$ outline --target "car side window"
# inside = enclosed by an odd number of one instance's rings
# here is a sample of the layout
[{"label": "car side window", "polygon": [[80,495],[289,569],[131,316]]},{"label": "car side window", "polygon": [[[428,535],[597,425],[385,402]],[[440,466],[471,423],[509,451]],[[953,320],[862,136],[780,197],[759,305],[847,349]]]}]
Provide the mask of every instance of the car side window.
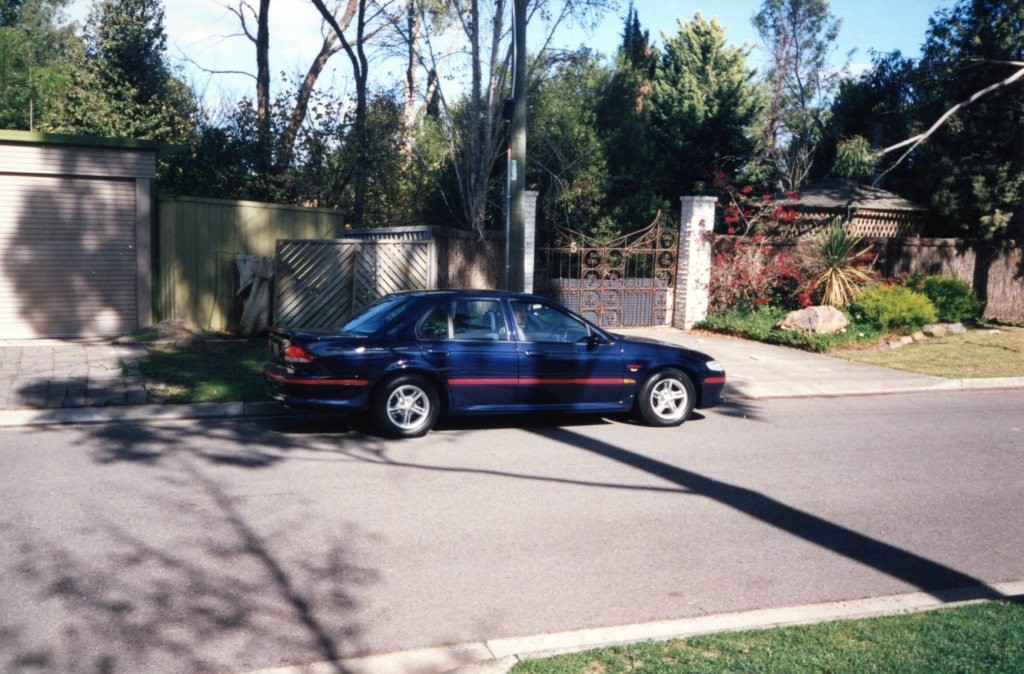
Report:
[{"label": "car side window", "polygon": [[459,299],[452,302],[452,315],[453,339],[466,339],[495,341],[507,339],[507,332],[500,302],[496,300]]},{"label": "car side window", "polygon": [[524,341],[543,342],[574,343],[589,336],[590,331],[586,324],[569,314],[546,304],[521,301],[511,302],[520,339]]},{"label": "car side window", "polygon": [[448,314],[448,309],[444,306],[436,306],[429,311],[421,320],[416,329],[416,334],[418,339],[431,341],[448,339],[449,335]]}]

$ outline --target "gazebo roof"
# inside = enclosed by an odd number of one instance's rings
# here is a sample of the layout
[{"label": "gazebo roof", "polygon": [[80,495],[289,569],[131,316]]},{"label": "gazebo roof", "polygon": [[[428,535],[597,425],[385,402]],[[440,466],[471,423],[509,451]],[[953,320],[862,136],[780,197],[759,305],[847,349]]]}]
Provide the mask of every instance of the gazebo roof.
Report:
[{"label": "gazebo roof", "polygon": [[856,210],[897,211],[925,212],[928,208],[891,192],[882,189],[864,185],[846,179],[830,179],[807,187],[799,192],[800,200],[786,199],[781,202],[794,207],[810,209],[832,210],[852,208]]}]

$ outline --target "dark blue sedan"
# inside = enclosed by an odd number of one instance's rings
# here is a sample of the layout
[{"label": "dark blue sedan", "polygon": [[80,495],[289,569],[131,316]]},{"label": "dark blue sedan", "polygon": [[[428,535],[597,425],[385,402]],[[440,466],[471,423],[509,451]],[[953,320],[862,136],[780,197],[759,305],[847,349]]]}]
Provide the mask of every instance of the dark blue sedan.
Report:
[{"label": "dark blue sedan", "polygon": [[269,341],[272,361],[263,368],[271,395],[289,406],[371,413],[382,433],[394,437],[414,437],[426,433],[443,413],[450,415],[537,412],[635,413],[643,422],[656,426],[675,426],[686,420],[694,408],[707,408],[720,403],[726,375],[721,365],[703,353],[651,340],[629,338],[604,331],[555,302],[538,296],[490,291],[443,290],[400,293],[384,297],[336,330],[272,329]]}]

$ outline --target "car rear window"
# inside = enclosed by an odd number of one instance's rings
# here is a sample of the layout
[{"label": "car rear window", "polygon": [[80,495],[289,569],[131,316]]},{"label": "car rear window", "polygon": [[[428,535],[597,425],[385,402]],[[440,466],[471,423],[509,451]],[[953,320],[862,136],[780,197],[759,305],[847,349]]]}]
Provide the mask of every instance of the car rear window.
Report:
[{"label": "car rear window", "polygon": [[339,328],[339,332],[347,334],[369,335],[381,332],[397,317],[403,313],[410,298],[402,296],[387,297],[368,307],[353,317],[345,324]]}]

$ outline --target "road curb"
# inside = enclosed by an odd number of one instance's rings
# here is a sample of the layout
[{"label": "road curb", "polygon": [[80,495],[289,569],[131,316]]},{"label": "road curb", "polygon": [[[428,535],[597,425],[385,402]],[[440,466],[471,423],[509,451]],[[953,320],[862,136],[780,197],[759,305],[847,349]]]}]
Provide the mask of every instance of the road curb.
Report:
[{"label": "road curb", "polygon": [[[582,630],[520,638],[488,640],[487,648],[499,659],[513,657],[517,660],[633,643],[685,638],[703,634],[761,629],[883,616],[932,610],[1024,594],[1024,581],[967,588],[958,588],[931,593],[923,592],[759,610],[586,630]],[[457,671],[461,674],[470,674],[476,670],[464,668]]]},{"label": "road curb", "polygon": [[681,639],[703,634],[761,629],[920,612],[1024,595],[1024,580],[982,586],[923,592],[722,614],[512,638],[504,638],[444,647],[428,648],[333,661],[246,671],[246,674],[332,674],[340,670],[354,674],[375,674],[382,671],[391,674],[505,674],[521,660],[641,642]]},{"label": "road curb", "polygon": [[802,390],[783,387],[778,389],[770,385],[759,385],[755,383],[743,383],[739,386],[730,388],[728,382],[724,394],[727,399],[762,400],[804,398],[831,398],[909,394],[937,392],[1014,390],[1024,389],[1024,377],[1004,377],[1001,378],[944,380],[933,383],[892,387],[883,386],[845,389],[834,387],[830,390],[811,387]]},{"label": "road curb", "polygon": [[250,416],[273,416],[289,413],[288,409],[275,402],[262,402],[252,403],[231,402],[225,403],[169,404],[155,404],[120,406],[0,410],[0,427],[102,423],[116,421],[177,420]]}]

